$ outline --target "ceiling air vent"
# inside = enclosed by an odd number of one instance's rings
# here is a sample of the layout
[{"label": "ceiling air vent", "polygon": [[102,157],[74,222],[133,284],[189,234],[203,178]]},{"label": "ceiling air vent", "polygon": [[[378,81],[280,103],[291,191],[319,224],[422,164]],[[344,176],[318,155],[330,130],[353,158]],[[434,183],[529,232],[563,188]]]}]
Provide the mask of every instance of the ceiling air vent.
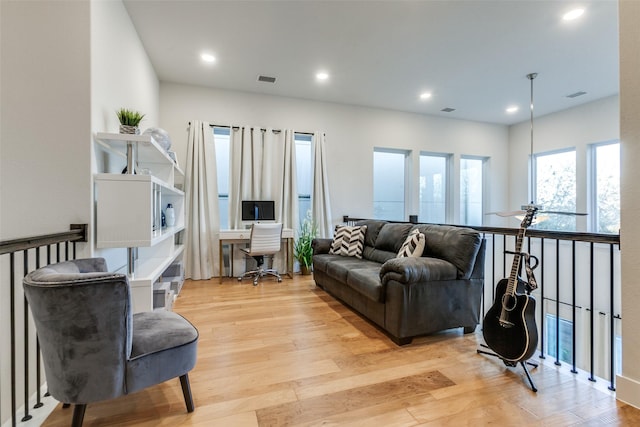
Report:
[{"label": "ceiling air vent", "polygon": [[587,93],[583,91],[579,91],[572,94],[567,95],[566,97],[569,98],[575,98],[586,94]]},{"label": "ceiling air vent", "polygon": [[257,80],[260,82],[275,83],[276,79],[275,77],[266,76],[262,75],[259,75]]},{"label": "ceiling air vent", "polygon": [[443,112],[447,112],[447,113],[455,111],[455,108],[446,107],[441,110]]}]

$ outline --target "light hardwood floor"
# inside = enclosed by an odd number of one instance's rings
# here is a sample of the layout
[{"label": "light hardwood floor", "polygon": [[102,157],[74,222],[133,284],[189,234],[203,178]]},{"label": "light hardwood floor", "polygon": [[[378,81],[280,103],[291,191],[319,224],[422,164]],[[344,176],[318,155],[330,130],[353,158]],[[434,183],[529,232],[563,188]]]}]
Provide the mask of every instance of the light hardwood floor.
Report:
[{"label": "light hardwood floor", "polygon": [[[88,406],[84,426],[116,425],[121,426],[314,426],[318,425],[403,426],[449,426],[494,424],[504,426],[640,425],[640,410],[616,401],[614,396],[571,374],[543,364],[531,372],[540,392],[532,393],[521,368],[506,368],[499,360],[475,353],[482,334],[463,335],[460,329],[416,339],[409,346],[399,347],[373,326],[315,286],[311,278],[297,276],[280,283],[267,279],[254,288],[250,282],[187,281],[173,309],[194,322],[200,333],[197,364],[190,377],[196,408],[195,413],[187,414],[178,379],[125,397]],[[72,411],[58,405],[43,426],[70,426]]]}]

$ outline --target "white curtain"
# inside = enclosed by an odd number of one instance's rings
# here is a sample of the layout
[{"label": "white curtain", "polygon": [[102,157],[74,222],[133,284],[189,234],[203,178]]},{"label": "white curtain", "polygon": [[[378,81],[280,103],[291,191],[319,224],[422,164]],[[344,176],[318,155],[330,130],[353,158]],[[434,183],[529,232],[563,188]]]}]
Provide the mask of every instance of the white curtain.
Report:
[{"label": "white curtain", "polygon": [[212,129],[208,123],[199,121],[192,121],[188,133],[187,161],[185,169],[185,272],[186,277],[196,280],[204,280],[220,274],[219,267],[214,273],[214,267],[218,258],[218,249],[219,215],[215,149]]},{"label": "white curtain", "polygon": [[[283,223],[283,228],[290,228],[297,229],[298,223],[298,211],[295,160],[295,147],[293,131],[287,130],[276,132],[269,128],[265,129],[246,127],[233,127],[230,136],[231,153],[230,166],[229,222],[232,229],[244,227],[241,220],[241,200],[274,200],[276,211],[276,221]],[[279,253],[274,259],[274,266],[284,272],[282,257]],[[233,258],[239,261],[239,265],[234,265],[234,270],[242,271],[242,257],[237,251]]]},{"label": "white curtain", "polygon": [[321,132],[314,132],[313,139],[313,181],[311,197],[312,207],[312,216],[318,228],[318,236],[328,238],[332,237],[333,233],[333,228],[331,214],[327,169],[325,149],[325,135]]},{"label": "white curtain", "polygon": [[294,130],[284,130],[284,138],[280,155],[282,159],[283,170],[281,175],[282,179],[277,183],[280,193],[280,203],[279,216],[284,228],[290,228],[297,231],[299,223],[299,209],[297,183],[297,172]]}]

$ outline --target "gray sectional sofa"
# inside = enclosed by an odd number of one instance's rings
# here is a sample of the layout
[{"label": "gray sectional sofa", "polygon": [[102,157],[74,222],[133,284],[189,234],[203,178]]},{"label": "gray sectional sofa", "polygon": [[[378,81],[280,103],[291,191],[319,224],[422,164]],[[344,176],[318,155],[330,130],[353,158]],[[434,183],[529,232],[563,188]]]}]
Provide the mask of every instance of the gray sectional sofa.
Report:
[{"label": "gray sectional sofa", "polygon": [[[480,308],[484,277],[484,262],[485,242],[480,233],[469,228],[441,225],[392,223],[376,220],[366,220],[357,224],[367,225],[362,258],[330,254],[332,239],[314,239],[313,244],[313,263],[314,279],[317,285],[380,327],[399,345],[409,344],[414,337],[452,328],[463,327],[465,333],[473,332],[480,319]],[[409,232],[416,227],[425,235],[426,243],[422,256],[416,258],[408,257],[396,257]]]}]

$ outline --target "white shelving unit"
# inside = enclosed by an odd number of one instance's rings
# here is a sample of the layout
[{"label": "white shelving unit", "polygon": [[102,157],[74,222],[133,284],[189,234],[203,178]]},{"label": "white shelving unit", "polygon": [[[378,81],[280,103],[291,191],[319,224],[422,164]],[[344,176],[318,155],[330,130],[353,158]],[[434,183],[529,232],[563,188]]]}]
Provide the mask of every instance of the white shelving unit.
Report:
[{"label": "white shelving unit", "polygon": [[[179,188],[184,181],[184,174],[150,135],[131,135],[108,133],[98,133],[95,141],[110,152],[123,157],[127,160],[127,174],[100,173],[94,176],[96,196],[96,248],[127,248],[128,256],[127,269],[135,312],[154,310],[154,286],[170,265],[182,259],[184,248],[175,238],[184,228],[184,192]],[[162,212],[170,202],[175,210],[175,226],[163,227],[161,221]]]}]

